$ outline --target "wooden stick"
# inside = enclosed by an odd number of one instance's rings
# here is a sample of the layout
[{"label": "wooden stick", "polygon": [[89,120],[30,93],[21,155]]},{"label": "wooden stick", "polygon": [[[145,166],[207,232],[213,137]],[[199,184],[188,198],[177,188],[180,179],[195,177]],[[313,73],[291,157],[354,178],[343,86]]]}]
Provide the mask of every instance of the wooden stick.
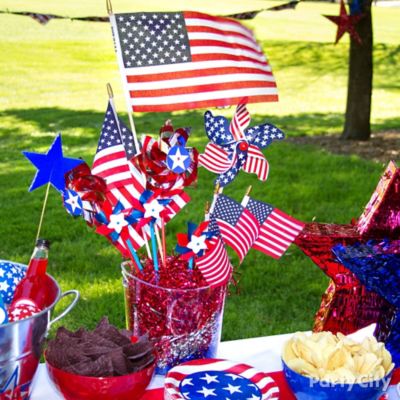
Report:
[{"label": "wooden stick", "polygon": [[48,182],[42,208],[40,219],[37,233],[36,240],[36,242],[39,238],[42,226],[43,220],[48,198],[50,186],[50,182]]},{"label": "wooden stick", "polygon": [[106,0],[106,3],[107,11],[109,15],[113,14],[113,12],[111,0]]},{"label": "wooden stick", "polygon": [[209,214],[212,214],[214,210],[217,199],[220,193],[221,194],[223,191],[223,187],[221,188],[219,184],[220,183],[217,183],[214,190],[214,194],[213,199],[211,205],[209,209]]},{"label": "wooden stick", "polygon": [[147,238],[147,234],[146,233],[144,225],[142,228],[142,232],[143,238],[145,242],[145,246],[147,253],[149,259],[151,260],[152,258],[151,251],[150,253],[150,248],[148,242],[146,238]]},{"label": "wooden stick", "polygon": [[249,199],[249,195],[252,189],[252,186],[250,185],[247,190],[246,193],[243,198],[241,204],[244,207],[246,207],[248,203]]}]

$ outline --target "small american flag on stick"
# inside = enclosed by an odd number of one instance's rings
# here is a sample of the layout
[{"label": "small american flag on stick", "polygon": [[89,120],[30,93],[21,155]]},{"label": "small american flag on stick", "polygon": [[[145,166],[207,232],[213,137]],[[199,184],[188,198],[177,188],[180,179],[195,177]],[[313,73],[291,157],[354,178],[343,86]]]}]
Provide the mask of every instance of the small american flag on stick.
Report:
[{"label": "small american flag on stick", "polygon": [[114,14],[110,16],[119,64],[128,103],[135,112],[147,112],[170,111],[238,104],[245,95],[250,103],[273,101],[278,101],[276,82],[270,67],[252,32],[237,21],[224,17],[218,17],[196,12],[173,12],[155,13],[136,13]]},{"label": "small american flag on stick", "polygon": [[269,204],[253,199],[246,195],[242,203],[244,204],[247,210],[253,214],[261,226],[258,238],[257,238],[252,247],[276,259],[280,258],[303,229],[305,225],[301,222],[286,214]]},{"label": "small american flag on stick", "polygon": [[132,208],[133,199],[138,199],[145,189],[145,182],[139,170],[134,166],[130,160],[137,152],[132,133],[117,116],[114,108],[111,102],[109,102],[105,116],[96,154],[93,162],[92,173],[101,177],[106,181],[109,199],[114,207],[120,200],[126,208]]},{"label": "small american flag on stick", "polygon": [[239,203],[225,195],[218,195],[212,214],[210,216],[210,221],[209,230],[220,234],[224,242],[231,247],[238,255],[241,263],[249,250],[253,245],[258,236],[260,227],[259,223],[254,215],[253,215]]},{"label": "small american flag on stick", "polygon": [[233,269],[229,259],[228,255],[220,237],[211,239],[210,244],[210,249],[202,256],[195,260],[196,265],[202,273],[203,276],[207,282],[211,287],[216,287],[227,283],[230,279]]}]

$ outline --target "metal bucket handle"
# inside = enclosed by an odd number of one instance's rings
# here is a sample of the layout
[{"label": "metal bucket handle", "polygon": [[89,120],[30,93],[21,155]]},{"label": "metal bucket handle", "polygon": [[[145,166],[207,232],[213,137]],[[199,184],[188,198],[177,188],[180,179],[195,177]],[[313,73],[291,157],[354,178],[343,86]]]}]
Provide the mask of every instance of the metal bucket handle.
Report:
[{"label": "metal bucket handle", "polygon": [[75,290],[69,290],[67,291],[62,293],[55,305],[56,306],[62,298],[72,295],[74,296],[73,300],[71,302],[58,316],[48,322],[48,330],[50,329],[52,325],[61,319],[65,316],[74,308],[80,297],[80,295],[79,291]]}]

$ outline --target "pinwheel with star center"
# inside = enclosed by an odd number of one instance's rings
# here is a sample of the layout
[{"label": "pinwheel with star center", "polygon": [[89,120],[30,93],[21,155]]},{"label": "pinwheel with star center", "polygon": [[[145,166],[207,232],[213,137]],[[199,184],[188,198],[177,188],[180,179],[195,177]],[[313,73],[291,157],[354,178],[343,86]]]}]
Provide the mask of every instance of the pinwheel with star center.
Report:
[{"label": "pinwheel with star center", "polygon": [[196,182],[197,178],[197,165],[198,153],[195,148],[187,148],[186,145],[190,132],[190,128],[180,128],[175,131],[169,120],[160,130],[160,136],[158,141],[150,136],[144,136],[142,139],[142,147],[141,151],[134,159],[139,168],[146,177],[147,181],[146,188],[149,190],[162,190],[162,195],[166,191],[181,189]]},{"label": "pinwheel with star center", "polygon": [[225,186],[233,181],[241,169],[248,173],[255,173],[260,181],[267,181],[269,170],[269,165],[261,149],[268,147],[274,140],[282,140],[285,136],[283,132],[272,124],[267,123],[254,126],[249,128],[250,120],[250,115],[244,103],[238,105],[234,116],[230,124],[224,116],[214,116],[211,111],[207,111],[204,116],[206,133],[210,141],[207,145],[204,153],[199,155],[199,164],[218,175],[216,181],[221,187]]},{"label": "pinwheel with star center", "polygon": [[171,199],[159,199],[160,191],[155,192],[145,191],[138,200],[133,201],[133,207],[126,210],[120,201],[113,208],[110,203],[106,201],[103,205],[102,210],[96,214],[96,221],[100,224],[97,227],[96,232],[102,235],[110,237],[114,243],[122,236],[122,240],[126,240],[126,233],[129,227],[134,227],[137,232],[140,232],[142,227],[159,222],[160,218],[168,218],[170,211],[167,206]]},{"label": "pinwheel with star center", "polygon": [[185,260],[189,260],[194,257],[199,257],[203,255],[205,251],[209,249],[210,245],[209,240],[213,237],[213,233],[207,231],[209,223],[207,220],[197,225],[191,222],[188,222],[188,233],[177,233],[177,239],[178,243],[175,249],[176,252],[180,254],[180,258]]},{"label": "pinwheel with star center", "polygon": [[105,181],[100,177],[92,174],[90,168],[86,163],[82,163],[70,171],[65,176],[66,185],[63,194],[63,198],[64,206],[69,214],[76,216],[82,216],[89,225],[94,225],[94,215],[100,211],[103,203],[106,199],[107,186]]}]

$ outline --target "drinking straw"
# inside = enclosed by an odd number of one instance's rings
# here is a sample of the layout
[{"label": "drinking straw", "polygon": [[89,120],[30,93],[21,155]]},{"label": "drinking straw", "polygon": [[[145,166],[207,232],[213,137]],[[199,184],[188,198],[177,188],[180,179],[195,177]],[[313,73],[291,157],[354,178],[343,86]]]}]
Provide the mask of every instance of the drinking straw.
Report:
[{"label": "drinking straw", "polygon": [[154,222],[150,222],[150,228],[151,238],[153,257],[153,261],[154,269],[157,273],[159,270],[158,260],[157,253],[157,246],[156,242],[154,226]]},{"label": "drinking straw", "polygon": [[189,270],[192,270],[193,269],[193,265],[194,257],[191,257],[189,260],[188,266]]},{"label": "drinking straw", "polygon": [[129,238],[126,242],[126,243],[131,254],[139,271],[141,272],[144,271],[137,253],[132,244],[130,239]]},{"label": "drinking straw", "polygon": [[164,254],[161,241],[160,235],[158,229],[155,229],[155,233],[157,241],[158,249],[160,253],[160,257],[163,265],[165,265],[165,261]]},{"label": "drinking straw", "polygon": [[166,267],[166,260],[167,256],[166,249],[166,238],[165,225],[165,221],[163,217],[161,217],[161,224],[162,242],[163,254],[165,255],[164,262],[164,267]]}]

